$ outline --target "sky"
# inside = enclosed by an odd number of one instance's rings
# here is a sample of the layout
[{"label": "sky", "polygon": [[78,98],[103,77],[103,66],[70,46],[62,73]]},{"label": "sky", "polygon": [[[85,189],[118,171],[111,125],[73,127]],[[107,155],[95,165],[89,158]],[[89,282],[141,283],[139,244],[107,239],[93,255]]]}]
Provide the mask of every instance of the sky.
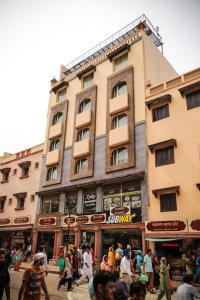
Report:
[{"label": "sky", "polygon": [[0,0],[0,114],[0,153],[6,152],[15,153],[44,142],[46,126],[50,81],[54,76],[59,80],[59,72],[61,63],[65,65],[128,24],[144,13],[154,26],[159,26],[164,45],[164,55],[180,74],[196,68],[200,67],[200,43],[199,32],[200,0],[98,0]]}]

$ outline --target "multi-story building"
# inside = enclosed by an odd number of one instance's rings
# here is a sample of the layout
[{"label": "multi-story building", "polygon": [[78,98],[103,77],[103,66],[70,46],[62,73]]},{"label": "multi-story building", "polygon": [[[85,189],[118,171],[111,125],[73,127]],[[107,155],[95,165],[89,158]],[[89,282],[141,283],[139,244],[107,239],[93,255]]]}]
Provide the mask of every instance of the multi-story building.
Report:
[{"label": "multi-story building", "polygon": [[41,144],[14,154],[5,153],[4,156],[0,157],[0,247],[11,246],[17,245],[22,247],[23,243],[30,243],[32,239],[32,229],[35,223],[36,212],[37,208],[37,197],[36,193],[39,188],[39,183],[41,164],[43,149],[44,144]]},{"label": "multi-story building", "polygon": [[158,47],[162,45],[161,37],[144,15],[65,67],[61,67],[60,80],[53,79],[50,94],[46,136],[39,194],[40,200],[34,233],[33,251],[41,244],[45,244],[49,258],[57,258],[60,246],[69,243],[78,244],[88,242],[94,247],[95,255],[98,256],[110,246],[121,242],[125,245],[131,243],[134,248],[144,248],[144,222],[147,218],[147,192],[145,103],[145,94],[150,84],[157,85],[176,76],[177,73],[162,54]]},{"label": "multi-story building", "polygon": [[[186,253],[188,249],[197,250],[200,246],[200,212],[199,208],[200,192],[200,69],[197,69],[181,75],[159,85],[149,88],[146,100],[146,123],[147,131],[148,159],[148,221],[146,225],[145,235],[146,239],[151,241],[151,247],[158,251],[162,251],[162,255],[166,255],[181,259],[182,253]],[[182,266],[178,261],[174,270],[174,274],[180,274]]]}]

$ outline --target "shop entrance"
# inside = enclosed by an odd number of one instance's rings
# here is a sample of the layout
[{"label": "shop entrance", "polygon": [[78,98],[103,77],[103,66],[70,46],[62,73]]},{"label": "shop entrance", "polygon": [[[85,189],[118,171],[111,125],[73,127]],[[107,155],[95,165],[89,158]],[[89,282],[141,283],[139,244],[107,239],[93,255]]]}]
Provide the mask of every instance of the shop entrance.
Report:
[{"label": "shop entrance", "polygon": [[95,232],[93,231],[81,231],[81,245],[89,245],[90,247],[94,249],[95,239]]},{"label": "shop entrance", "polygon": [[37,250],[38,250],[40,246],[44,246],[47,256],[48,259],[52,259],[53,257],[54,241],[55,237],[55,233],[53,232],[38,232],[37,246]]},{"label": "shop entrance", "polygon": [[132,249],[139,250],[137,249],[141,249],[142,245],[141,240],[141,233],[139,229],[126,229],[128,230],[120,229],[116,229],[112,230],[103,230],[102,233],[102,253],[103,255],[108,253],[108,249],[112,246],[115,250],[118,246],[117,247],[117,243],[121,243],[123,246],[124,249],[125,247],[126,249],[127,245],[131,245]]}]

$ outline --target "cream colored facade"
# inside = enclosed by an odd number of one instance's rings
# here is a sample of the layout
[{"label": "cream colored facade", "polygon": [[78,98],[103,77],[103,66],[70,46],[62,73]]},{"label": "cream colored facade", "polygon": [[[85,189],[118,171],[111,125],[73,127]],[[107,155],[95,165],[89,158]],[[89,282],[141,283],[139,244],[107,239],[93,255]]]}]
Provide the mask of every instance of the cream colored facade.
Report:
[{"label": "cream colored facade", "polygon": [[[1,204],[0,215],[0,243],[1,247],[5,246],[6,244],[11,245],[17,244],[22,245],[23,232],[27,230],[31,232],[35,222],[38,199],[36,193],[39,189],[40,172],[43,149],[44,145],[41,144],[14,154],[6,154],[0,158],[0,200]],[[8,172],[9,175],[4,175]],[[5,203],[2,206],[2,201]]]},{"label": "cream colored facade", "polygon": [[[196,227],[196,229],[192,228],[191,224],[200,220],[199,202],[200,198],[200,134],[200,105],[188,110],[186,97],[200,90],[200,69],[196,69],[165,82],[160,85],[149,88],[147,92],[146,103],[147,145],[151,145],[148,153],[148,221],[155,226],[161,226],[159,230],[154,228],[152,231],[146,228],[146,236],[149,237],[200,237],[200,228]],[[155,151],[150,151],[154,147],[156,148],[161,142],[169,143],[170,140],[176,141],[174,147],[174,162],[168,164],[157,166],[155,164]],[[177,209],[169,211],[161,211],[160,195],[168,194],[175,193]],[[152,118],[153,110],[167,104],[169,108],[169,116],[153,122]],[[171,230],[164,230],[163,224],[172,221],[184,222],[184,228],[175,229],[176,224],[171,224]],[[166,101],[167,97],[171,101]]]}]

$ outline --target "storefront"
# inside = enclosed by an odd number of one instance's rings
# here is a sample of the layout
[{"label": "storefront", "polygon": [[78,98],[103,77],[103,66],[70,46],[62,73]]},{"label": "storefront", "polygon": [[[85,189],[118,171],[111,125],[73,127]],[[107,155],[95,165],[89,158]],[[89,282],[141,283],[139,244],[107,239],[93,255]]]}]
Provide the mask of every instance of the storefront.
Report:
[{"label": "storefront", "polygon": [[4,218],[0,219],[0,247],[4,248],[7,246],[14,247],[12,246],[17,246],[21,248],[22,249],[26,250],[27,246],[31,247],[32,233],[33,224],[30,224],[30,216],[23,216],[25,217],[9,218]]},{"label": "storefront", "polygon": [[195,255],[200,247],[200,220],[174,220],[172,221],[158,221],[146,222],[145,227],[145,240],[149,242],[149,246],[152,250],[154,249],[159,257],[165,256],[168,260],[171,268],[170,272],[173,280],[182,280],[182,275],[186,272],[184,259],[186,254],[191,250]]}]

